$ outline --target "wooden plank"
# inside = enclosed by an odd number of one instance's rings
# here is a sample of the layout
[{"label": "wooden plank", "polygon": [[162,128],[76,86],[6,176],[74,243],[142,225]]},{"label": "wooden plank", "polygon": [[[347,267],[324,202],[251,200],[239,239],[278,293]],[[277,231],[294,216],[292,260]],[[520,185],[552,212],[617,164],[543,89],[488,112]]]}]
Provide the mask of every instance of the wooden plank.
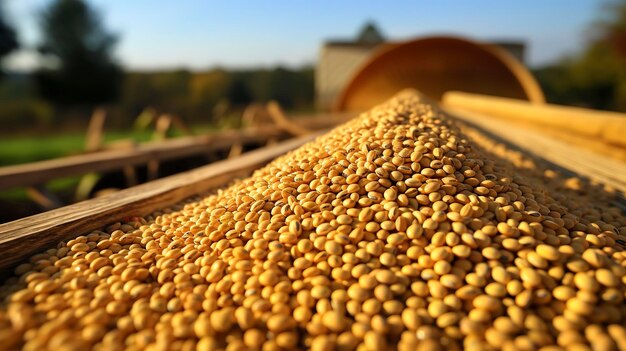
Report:
[{"label": "wooden plank", "polygon": [[157,119],[155,125],[155,129],[153,133],[152,139],[160,141],[161,140],[165,140],[167,137],[167,133],[170,128],[172,124],[172,117],[167,114],[161,114]]},{"label": "wooden plank", "polygon": [[626,114],[614,112],[593,110],[575,107],[546,104],[535,104],[520,100],[459,92],[448,92],[443,97],[442,102],[444,106],[479,113],[510,120],[524,121],[538,125],[552,127],[590,138],[600,139],[609,144],[621,147],[626,147]]},{"label": "wooden plank", "polygon": [[209,165],[110,194],[4,224],[0,224],[0,268],[10,266],[39,251],[55,244],[59,241],[74,237],[102,227],[110,223],[120,221],[129,217],[146,215],[156,210],[169,206],[193,195],[224,185],[233,180],[234,177],[246,175],[277,157],[310,141],[323,132],[318,132],[246,153],[237,158],[216,162]]},{"label": "wooden plank", "polygon": [[446,107],[444,109],[449,115],[489,133],[499,137],[527,153],[531,154],[558,166],[609,186],[626,195],[626,163],[586,149],[581,147],[563,142],[538,132],[533,128],[517,125],[510,121],[501,119],[485,114],[472,112],[457,108]]},{"label": "wooden plank", "polygon": [[115,149],[31,163],[0,168],[0,190],[20,186],[42,183],[53,179],[95,172],[114,170],[133,165],[144,164],[152,160],[166,160],[206,153],[210,151],[227,148],[234,143],[239,142],[244,144],[253,142],[264,143],[268,139],[285,134],[276,127],[258,127],[253,129],[225,131],[217,134],[191,137],[185,137],[162,141],[145,143],[131,149]]}]

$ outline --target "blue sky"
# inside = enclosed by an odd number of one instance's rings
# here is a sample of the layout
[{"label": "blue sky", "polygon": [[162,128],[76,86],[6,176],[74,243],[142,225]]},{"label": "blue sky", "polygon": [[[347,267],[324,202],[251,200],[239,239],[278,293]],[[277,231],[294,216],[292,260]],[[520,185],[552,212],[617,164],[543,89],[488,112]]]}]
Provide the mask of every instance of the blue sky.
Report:
[{"label": "blue sky", "polygon": [[[294,66],[314,63],[322,41],[331,38],[352,38],[367,19],[375,21],[388,38],[400,40],[426,34],[458,34],[479,40],[498,39],[526,40],[527,46],[527,61],[532,66],[545,64],[581,49],[588,37],[592,23],[602,12],[604,0],[530,0],[522,1],[500,0],[455,0],[369,1],[346,0],[334,1],[321,0],[311,1],[242,0],[220,1],[185,0],[172,1],[124,0],[90,0],[91,4],[102,13],[105,26],[121,36],[115,55],[129,69],[146,70],[184,67],[196,70],[209,68],[219,65],[229,67],[273,66],[279,64]],[[37,59],[31,48],[38,43],[38,28],[37,15],[51,0],[5,0],[5,10],[8,18],[15,27],[25,48],[5,61],[10,68],[26,71],[36,65]]]}]

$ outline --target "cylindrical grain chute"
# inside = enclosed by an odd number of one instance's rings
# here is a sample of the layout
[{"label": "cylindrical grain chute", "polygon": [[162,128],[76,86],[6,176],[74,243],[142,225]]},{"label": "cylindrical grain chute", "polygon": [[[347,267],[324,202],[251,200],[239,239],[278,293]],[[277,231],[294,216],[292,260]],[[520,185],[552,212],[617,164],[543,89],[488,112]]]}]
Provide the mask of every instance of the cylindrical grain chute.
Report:
[{"label": "cylindrical grain chute", "polygon": [[542,90],[530,72],[518,61],[503,49],[496,46],[479,43],[455,37],[428,37],[414,40],[401,44],[382,48],[369,59],[353,77],[345,87],[334,104],[334,111],[357,111],[369,108],[383,101],[404,88],[415,88],[434,99],[439,100],[446,91],[455,90],[520,99],[540,103],[545,101]]}]

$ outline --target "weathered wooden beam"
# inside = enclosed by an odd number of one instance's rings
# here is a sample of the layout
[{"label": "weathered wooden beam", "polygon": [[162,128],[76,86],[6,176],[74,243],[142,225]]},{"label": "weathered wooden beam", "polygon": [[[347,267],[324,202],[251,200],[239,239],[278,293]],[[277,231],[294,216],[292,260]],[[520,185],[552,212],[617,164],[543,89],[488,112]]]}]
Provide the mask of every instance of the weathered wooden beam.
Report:
[{"label": "weathered wooden beam", "polygon": [[26,188],[26,193],[29,198],[40,206],[44,210],[51,210],[63,206],[63,202],[54,194],[41,185],[34,185]]},{"label": "weathered wooden beam", "polygon": [[515,124],[511,121],[506,120],[480,113],[472,112],[457,108],[447,107],[443,109],[451,116],[478,128],[482,131],[496,136],[523,151],[534,156],[547,161],[561,168],[609,186],[626,195],[626,163],[586,149],[579,146],[566,143],[539,132],[532,128]]},{"label": "weathered wooden beam", "polygon": [[626,147],[626,114],[622,113],[587,109],[577,107],[548,104],[536,104],[521,100],[460,92],[448,92],[443,97],[442,102],[443,106],[492,116],[504,119],[515,120],[558,129],[583,136],[588,138],[601,140],[610,145],[614,145],[624,148]]},{"label": "weathered wooden beam", "polygon": [[264,143],[269,139],[285,134],[276,127],[258,127],[253,129],[225,131],[211,135],[185,137],[162,141],[145,143],[129,149],[114,149],[19,165],[4,167],[0,168],[0,190],[20,186],[43,183],[54,179],[94,172],[117,170],[123,167],[149,163],[149,161],[174,159],[199,154],[205,154],[210,151],[229,148],[233,143]]},{"label": "weathered wooden beam", "polygon": [[135,216],[143,216],[176,203],[191,196],[225,185],[236,177],[248,175],[253,171],[277,157],[312,140],[322,133],[314,133],[302,137],[296,138],[268,147],[261,148],[244,154],[237,158],[216,162],[209,165],[110,194],[0,225],[0,268],[6,267],[21,261],[25,258],[60,241],[77,236],[102,227],[107,224]]}]

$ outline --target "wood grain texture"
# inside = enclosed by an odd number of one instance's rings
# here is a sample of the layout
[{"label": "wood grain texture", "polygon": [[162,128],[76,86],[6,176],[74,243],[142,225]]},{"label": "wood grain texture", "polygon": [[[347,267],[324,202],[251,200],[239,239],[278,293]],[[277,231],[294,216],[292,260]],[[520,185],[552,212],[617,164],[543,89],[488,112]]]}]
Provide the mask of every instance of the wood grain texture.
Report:
[{"label": "wood grain texture", "polygon": [[323,132],[318,132],[246,153],[237,158],[216,162],[209,165],[110,194],[47,212],[0,225],[0,268],[8,267],[39,251],[54,245],[59,241],[78,236],[129,217],[142,216],[171,205],[191,196],[218,187],[223,186],[237,177],[246,175],[277,157],[312,140]]},{"label": "wood grain texture", "polygon": [[501,119],[485,114],[472,112],[459,108],[447,107],[443,109],[453,117],[461,120],[499,137],[527,153],[531,154],[572,172],[609,186],[626,195],[626,163],[589,150],[573,144],[569,144],[545,134],[539,133],[534,129],[518,125],[510,121]]},{"label": "wood grain texture", "polygon": [[467,111],[485,114],[491,116],[510,120],[525,121],[540,126],[546,126],[556,128],[586,137],[601,140],[608,144],[626,148],[626,114],[622,113],[587,109],[577,107],[546,104],[535,104],[520,100],[459,92],[449,92],[443,95],[442,104],[447,107],[460,109]]}]

